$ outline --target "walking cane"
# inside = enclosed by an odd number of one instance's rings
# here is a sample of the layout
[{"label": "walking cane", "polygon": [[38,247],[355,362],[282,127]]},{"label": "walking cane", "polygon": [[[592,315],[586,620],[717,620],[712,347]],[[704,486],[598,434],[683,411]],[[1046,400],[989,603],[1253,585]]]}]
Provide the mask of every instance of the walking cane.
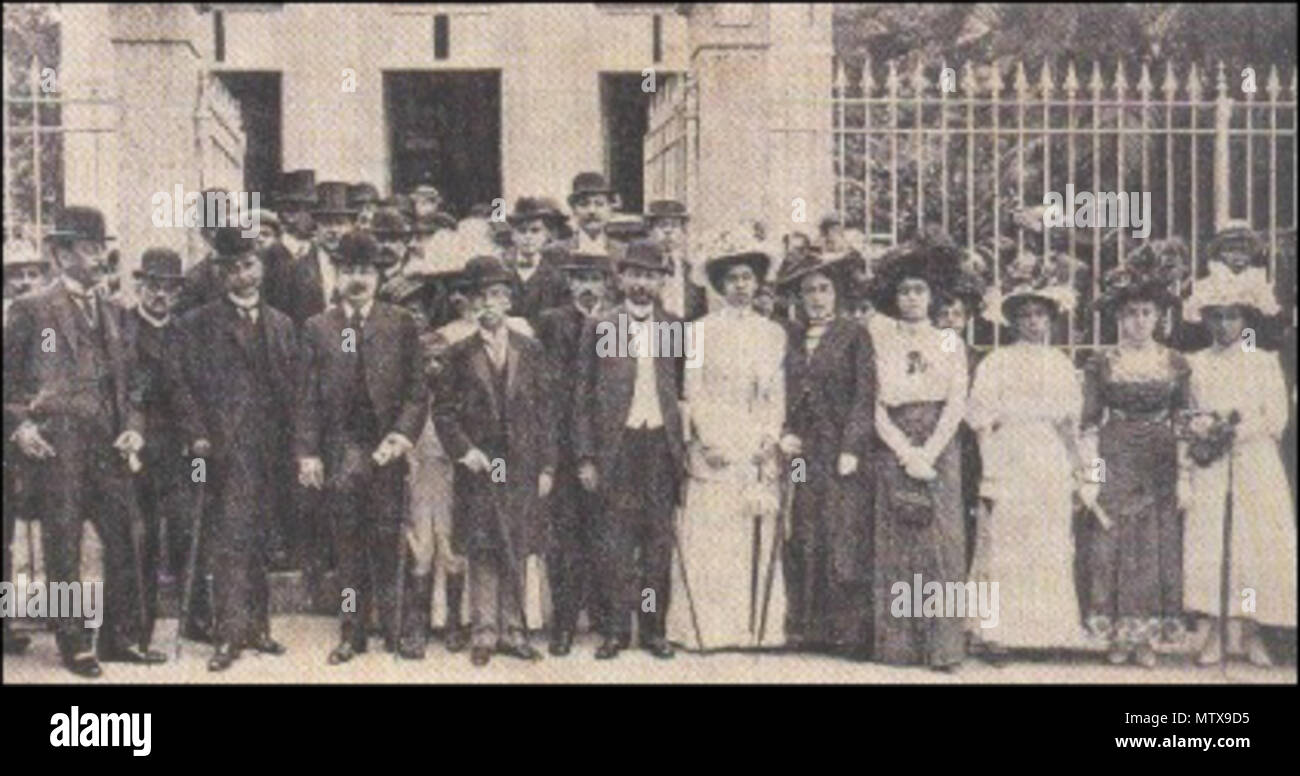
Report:
[{"label": "walking cane", "polygon": [[764,637],[772,590],[774,583],[776,566],[780,559],[784,544],[786,520],[793,520],[792,512],[795,483],[792,478],[785,486],[782,496],[782,505],[777,517],[771,553],[766,575],[757,641],[757,646],[761,646]]},{"label": "walking cane", "polygon": [[[684,590],[686,594],[692,626],[701,652],[705,649],[702,638],[693,597],[689,583],[683,554],[677,531],[677,525],[682,515],[684,498],[679,496],[678,503],[674,510],[673,521],[670,527],[675,549]],[[683,493],[687,485],[684,479],[682,486]]]},{"label": "walking cane", "polygon": [[1230,561],[1233,510],[1234,464],[1233,446],[1230,442],[1227,455],[1227,484],[1225,500],[1222,539],[1222,553],[1220,573],[1220,609],[1219,616],[1220,668],[1226,677],[1227,649],[1227,627],[1228,621]]},{"label": "walking cane", "polygon": [[401,641],[403,637],[404,603],[404,593],[407,558],[407,521],[411,513],[411,504],[410,469],[409,464],[403,479],[403,495],[402,502],[404,506],[403,513],[399,522],[397,549],[397,575],[395,597],[395,635],[397,648],[393,654],[394,660],[399,660],[401,649]]},{"label": "walking cane", "polygon": [[499,533],[502,539],[503,565],[511,578],[509,581],[514,591],[525,636],[527,638],[529,631],[526,609],[524,602],[526,591],[524,583],[524,576],[515,564],[515,554],[505,514],[498,500],[495,488],[495,483],[489,483],[488,490]]},{"label": "walking cane", "polygon": [[[139,626],[139,646],[142,652],[146,652],[152,629],[146,603],[144,564],[145,534],[144,518],[136,494],[134,481],[128,481],[126,500],[130,537],[132,548]],[[137,455],[132,451],[126,459],[129,472],[133,476],[141,470],[142,465]]]},{"label": "walking cane", "polygon": [[203,513],[205,505],[205,483],[201,479],[198,483],[195,507],[191,527],[191,534],[183,583],[181,603],[175,643],[175,656],[178,660],[181,655],[183,635],[192,603],[193,590],[197,572]]}]

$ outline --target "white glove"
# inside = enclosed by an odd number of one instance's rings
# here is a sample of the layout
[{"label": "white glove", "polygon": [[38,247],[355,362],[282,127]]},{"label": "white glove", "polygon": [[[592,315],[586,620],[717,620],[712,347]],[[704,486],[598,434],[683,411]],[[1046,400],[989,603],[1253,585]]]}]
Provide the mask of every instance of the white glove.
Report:
[{"label": "white glove", "polygon": [[119,435],[113,444],[114,447],[126,455],[138,454],[144,445],[144,440],[139,432],[132,430],[126,430]]},{"label": "white glove", "polygon": [[484,473],[489,471],[491,467],[491,462],[483,452],[477,448],[472,448],[458,461],[467,467],[471,472],[478,473]]},{"label": "white glove", "polygon": [[850,453],[841,453],[838,458],[837,467],[838,474],[843,477],[852,474],[857,470],[859,462],[857,456]]},{"label": "white glove", "polygon": [[379,466],[383,466],[393,460],[400,458],[413,448],[413,444],[405,435],[395,432],[390,432],[381,442],[372,455],[372,460]]},{"label": "white glove", "polygon": [[781,439],[778,445],[782,453],[787,456],[794,456],[800,454],[802,450],[802,443],[799,437],[793,434],[785,434]]},{"label": "white glove", "polygon": [[302,486],[310,488],[321,489],[324,483],[324,468],[322,459],[318,457],[311,456],[298,458],[299,469],[298,480]]},{"label": "white glove", "polygon": [[33,459],[40,460],[55,456],[55,452],[52,446],[44,439],[35,423],[25,420],[16,430],[12,437],[25,456]]}]

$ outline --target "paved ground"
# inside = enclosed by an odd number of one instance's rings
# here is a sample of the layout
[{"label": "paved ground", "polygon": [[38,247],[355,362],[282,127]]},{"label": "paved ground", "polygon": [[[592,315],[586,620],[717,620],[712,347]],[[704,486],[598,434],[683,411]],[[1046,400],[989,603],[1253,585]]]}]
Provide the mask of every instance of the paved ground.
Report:
[{"label": "paved ground", "polygon": [[[326,656],[338,632],[332,618],[306,615],[288,615],[274,618],[273,634],[288,647],[288,655],[276,658],[247,653],[224,674],[212,674],[205,670],[211,647],[187,642],[181,660],[148,668],[109,663],[98,683],[161,684],[208,683],[369,683],[392,684],[461,683],[911,683],[937,684],[1036,683],[1069,684],[1116,683],[1297,684],[1296,665],[1260,669],[1243,662],[1229,663],[1226,677],[1217,668],[1199,669],[1183,655],[1163,656],[1161,665],[1151,671],[1133,666],[1108,666],[1099,654],[1022,660],[998,669],[972,657],[955,675],[943,675],[923,669],[855,663],[828,657],[786,654],[716,654],[704,656],[681,653],[672,661],[660,661],[641,651],[628,651],[614,661],[595,661],[592,655],[598,640],[589,634],[581,638],[572,655],[531,664],[498,656],[485,668],[471,666],[467,653],[449,654],[439,642],[432,642],[426,661],[400,661],[382,651],[382,640],[371,638],[372,651],[343,666],[326,666]],[[4,659],[4,683],[58,683],[81,682],[59,666],[52,633],[39,632],[27,655]],[[163,620],[157,625],[155,647],[172,651],[176,620]]]}]

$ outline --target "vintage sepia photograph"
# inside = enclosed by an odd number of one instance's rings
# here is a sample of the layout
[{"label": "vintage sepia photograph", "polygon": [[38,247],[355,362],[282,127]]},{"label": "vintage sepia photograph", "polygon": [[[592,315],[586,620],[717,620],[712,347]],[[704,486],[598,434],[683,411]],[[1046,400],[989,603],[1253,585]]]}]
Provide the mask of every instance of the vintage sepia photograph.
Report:
[{"label": "vintage sepia photograph", "polygon": [[[977,686],[998,685],[1297,685],[1297,76],[1295,4],[633,3],[8,3],[4,4],[3,684],[87,687],[109,685],[764,684]],[[97,717],[72,706],[41,735],[82,746]]]}]

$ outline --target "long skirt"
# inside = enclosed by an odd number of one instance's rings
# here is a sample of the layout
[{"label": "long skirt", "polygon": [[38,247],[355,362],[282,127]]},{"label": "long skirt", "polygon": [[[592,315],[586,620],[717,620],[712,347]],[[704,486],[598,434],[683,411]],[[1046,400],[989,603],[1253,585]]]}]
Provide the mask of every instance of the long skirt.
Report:
[{"label": "long skirt", "polygon": [[[1237,441],[1233,457],[1232,512],[1228,590],[1229,616],[1251,619],[1264,625],[1295,627],[1297,599],[1297,534],[1289,485],[1275,437],[1262,437],[1247,441]],[[1184,538],[1184,606],[1190,611],[1217,617],[1219,611],[1224,517],[1228,483],[1228,460],[1226,456],[1206,467],[1192,469],[1193,502],[1189,509]]]},{"label": "long skirt", "polygon": [[[882,444],[875,455],[874,658],[882,662],[897,664],[952,665],[964,659],[965,619],[944,612],[941,616],[926,616],[909,608],[901,617],[894,603],[904,582],[909,598],[916,583],[937,582],[945,588],[966,582],[966,555],[962,492],[960,446],[955,435],[934,462],[937,478],[929,483],[909,478],[893,452]],[[940,402],[922,402],[889,407],[890,420],[915,444],[922,444],[934,429],[944,405]]]},{"label": "long skirt", "polygon": [[1142,644],[1181,633],[1182,585],[1182,533],[1176,500],[1177,464],[1175,439],[1168,423],[1151,423],[1139,420],[1113,419],[1099,431],[1099,454],[1106,463],[1107,480],[1101,485],[1099,503],[1114,524],[1105,530],[1092,518],[1084,526],[1088,552],[1086,621],[1092,635],[1122,644]]},{"label": "long skirt", "polygon": [[[772,550],[777,541],[777,514],[759,516],[747,514],[744,487],[736,482],[690,479],[682,519],[677,528],[679,549],[672,570],[672,604],[667,613],[668,639],[696,650],[778,646],[785,644],[786,597],[782,558]],[[760,625],[763,639],[759,644]]]}]

